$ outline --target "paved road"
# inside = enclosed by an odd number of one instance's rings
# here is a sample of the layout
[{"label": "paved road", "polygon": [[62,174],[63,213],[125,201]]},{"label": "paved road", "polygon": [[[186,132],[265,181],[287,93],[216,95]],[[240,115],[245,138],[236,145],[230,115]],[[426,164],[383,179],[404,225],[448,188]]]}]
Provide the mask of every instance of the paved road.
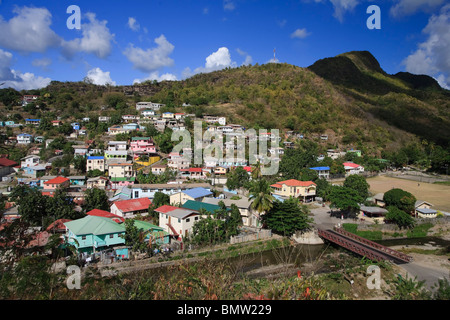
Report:
[{"label": "paved road", "polygon": [[430,268],[419,264],[419,263],[413,261],[413,262],[407,264],[399,265],[402,268],[407,272],[409,278],[413,278],[417,277],[417,281],[425,281],[425,286],[428,290],[432,290],[432,286],[437,284],[439,279],[443,279],[445,278],[450,279],[450,272],[447,270]]}]

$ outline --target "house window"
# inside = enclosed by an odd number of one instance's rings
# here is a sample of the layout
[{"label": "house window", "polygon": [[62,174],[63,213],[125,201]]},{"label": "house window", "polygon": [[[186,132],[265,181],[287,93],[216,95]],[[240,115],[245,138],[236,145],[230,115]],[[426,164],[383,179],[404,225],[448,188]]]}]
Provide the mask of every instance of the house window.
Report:
[{"label": "house window", "polygon": [[86,240],[86,236],[82,236],[82,240]]},{"label": "house window", "polygon": [[114,238],[114,234],[110,234],[109,237],[110,239]]},{"label": "house window", "polygon": [[190,219],[188,218],[187,217],[186,222],[190,222]]},{"label": "house window", "polygon": [[197,221],[198,219],[198,217],[195,217],[194,220]]},{"label": "house window", "polygon": [[178,223],[182,222],[181,221],[180,217],[179,219],[178,217]]}]

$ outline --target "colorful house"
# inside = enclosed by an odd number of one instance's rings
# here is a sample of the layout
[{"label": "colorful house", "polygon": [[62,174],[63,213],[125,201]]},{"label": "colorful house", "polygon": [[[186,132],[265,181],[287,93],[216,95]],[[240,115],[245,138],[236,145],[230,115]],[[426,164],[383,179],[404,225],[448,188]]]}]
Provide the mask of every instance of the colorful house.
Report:
[{"label": "colorful house", "polygon": [[289,179],[291,180],[281,181],[271,185],[273,189],[273,194],[286,198],[292,197],[299,198],[304,202],[308,202],[313,200],[316,194],[316,186],[317,186],[314,182],[310,181],[301,181],[293,179]]},{"label": "colorful house", "polygon": [[59,176],[57,177],[52,179],[45,182],[44,183],[44,188],[47,190],[55,190],[58,188],[65,188],[69,187],[70,183],[70,179],[69,179],[65,177]]},{"label": "colorful house", "polygon": [[144,239],[145,243],[150,241],[153,245],[154,244],[160,245],[169,244],[170,240],[169,233],[164,230],[164,228],[154,225],[146,221],[134,220],[134,226],[135,226],[140,230],[146,233],[146,237]]},{"label": "colorful house", "polygon": [[103,217],[106,218],[108,218],[119,224],[124,222],[124,218],[123,218],[112,213],[104,210],[98,209],[94,209],[87,212],[86,211],[86,215]]},{"label": "colorful house", "polygon": [[130,148],[133,153],[142,154],[156,153],[156,146],[151,137],[132,137],[130,144]]},{"label": "colorful house", "polygon": [[133,218],[138,215],[144,216],[148,214],[148,208],[151,203],[150,199],[146,198],[140,198],[136,199],[123,200],[115,201],[111,207],[110,211],[114,214],[124,218]]},{"label": "colorful house", "polygon": [[175,237],[179,240],[182,240],[182,238],[188,236],[192,231],[194,223],[198,221],[201,217],[197,211],[188,209],[170,206],[163,206],[154,210],[159,213],[159,226],[171,235]]},{"label": "colorful house", "polygon": [[213,195],[213,193],[208,189],[200,187],[196,187],[198,188],[195,188],[184,190],[180,192],[170,195],[170,203],[172,204],[176,204],[178,203],[182,205],[187,201],[189,200],[198,201],[203,201],[203,198]]},{"label": "colorful house", "polygon": [[345,162],[343,163],[344,167],[346,176],[353,174],[359,174],[363,172],[364,172],[364,167],[360,165],[350,162]]},{"label": "colorful house", "polygon": [[88,156],[86,162],[86,171],[98,170],[102,172],[106,171],[105,170],[105,161],[104,156]]},{"label": "colorful house", "polygon": [[312,167],[308,169],[315,170],[318,174],[319,178],[329,179],[330,175],[330,167],[329,167],[323,166],[325,167]]},{"label": "colorful house", "polygon": [[29,144],[33,142],[33,136],[31,134],[23,133],[21,134],[19,134],[15,137],[17,137],[17,143],[20,144]]},{"label": "colorful house", "polygon": [[122,237],[125,233],[125,226],[119,224],[108,218],[90,215],[83,218],[64,223],[67,229],[67,232],[65,236],[68,243],[74,245],[79,252],[86,252],[90,253],[102,250],[119,245],[123,245],[126,240]]}]

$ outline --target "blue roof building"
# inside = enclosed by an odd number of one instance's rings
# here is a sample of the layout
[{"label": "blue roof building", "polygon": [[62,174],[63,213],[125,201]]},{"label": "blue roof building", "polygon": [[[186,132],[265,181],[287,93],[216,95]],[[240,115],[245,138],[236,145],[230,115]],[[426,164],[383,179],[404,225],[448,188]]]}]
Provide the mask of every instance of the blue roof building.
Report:
[{"label": "blue roof building", "polygon": [[330,171],[330,167],[322,166],[320,167],[313,167],[309,168],[309,169],[317,171],[319,178],[329,179]]}]

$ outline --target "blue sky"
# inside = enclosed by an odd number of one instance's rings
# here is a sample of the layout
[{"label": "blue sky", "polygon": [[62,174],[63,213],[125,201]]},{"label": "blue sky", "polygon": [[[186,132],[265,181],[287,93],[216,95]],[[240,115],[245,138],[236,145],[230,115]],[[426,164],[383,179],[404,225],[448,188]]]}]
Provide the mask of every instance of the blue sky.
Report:
[{"label": "blue sky", "polygon": [[[64,81],[79,81],[87,77],[97,84],[125,85],[147,80],[181,80],[200,72],[208,72],[226,67],[236,67],[244,64],[267,63],[272,59],[274,47],[279,61],[306,68],[317,60],[353,50],[368,50],[376,57],[385,71],[391,74],[401,71],[434,76],[443,87],[450,87],[450,5],[444,0],[298,0],[294,1],[250,0],[194,0],[64,1],[18,1],[0,0],[0,83],[20,90],[46,86],[51,80]],[[367,29],[366,22],[371,14],[365,12],[370,5],[378,5],[381,13],[381,29]],[[66,23],[71,14],[66,12],[68,7],[77,4],[81,12],[81,30],[69,29]]]}]

